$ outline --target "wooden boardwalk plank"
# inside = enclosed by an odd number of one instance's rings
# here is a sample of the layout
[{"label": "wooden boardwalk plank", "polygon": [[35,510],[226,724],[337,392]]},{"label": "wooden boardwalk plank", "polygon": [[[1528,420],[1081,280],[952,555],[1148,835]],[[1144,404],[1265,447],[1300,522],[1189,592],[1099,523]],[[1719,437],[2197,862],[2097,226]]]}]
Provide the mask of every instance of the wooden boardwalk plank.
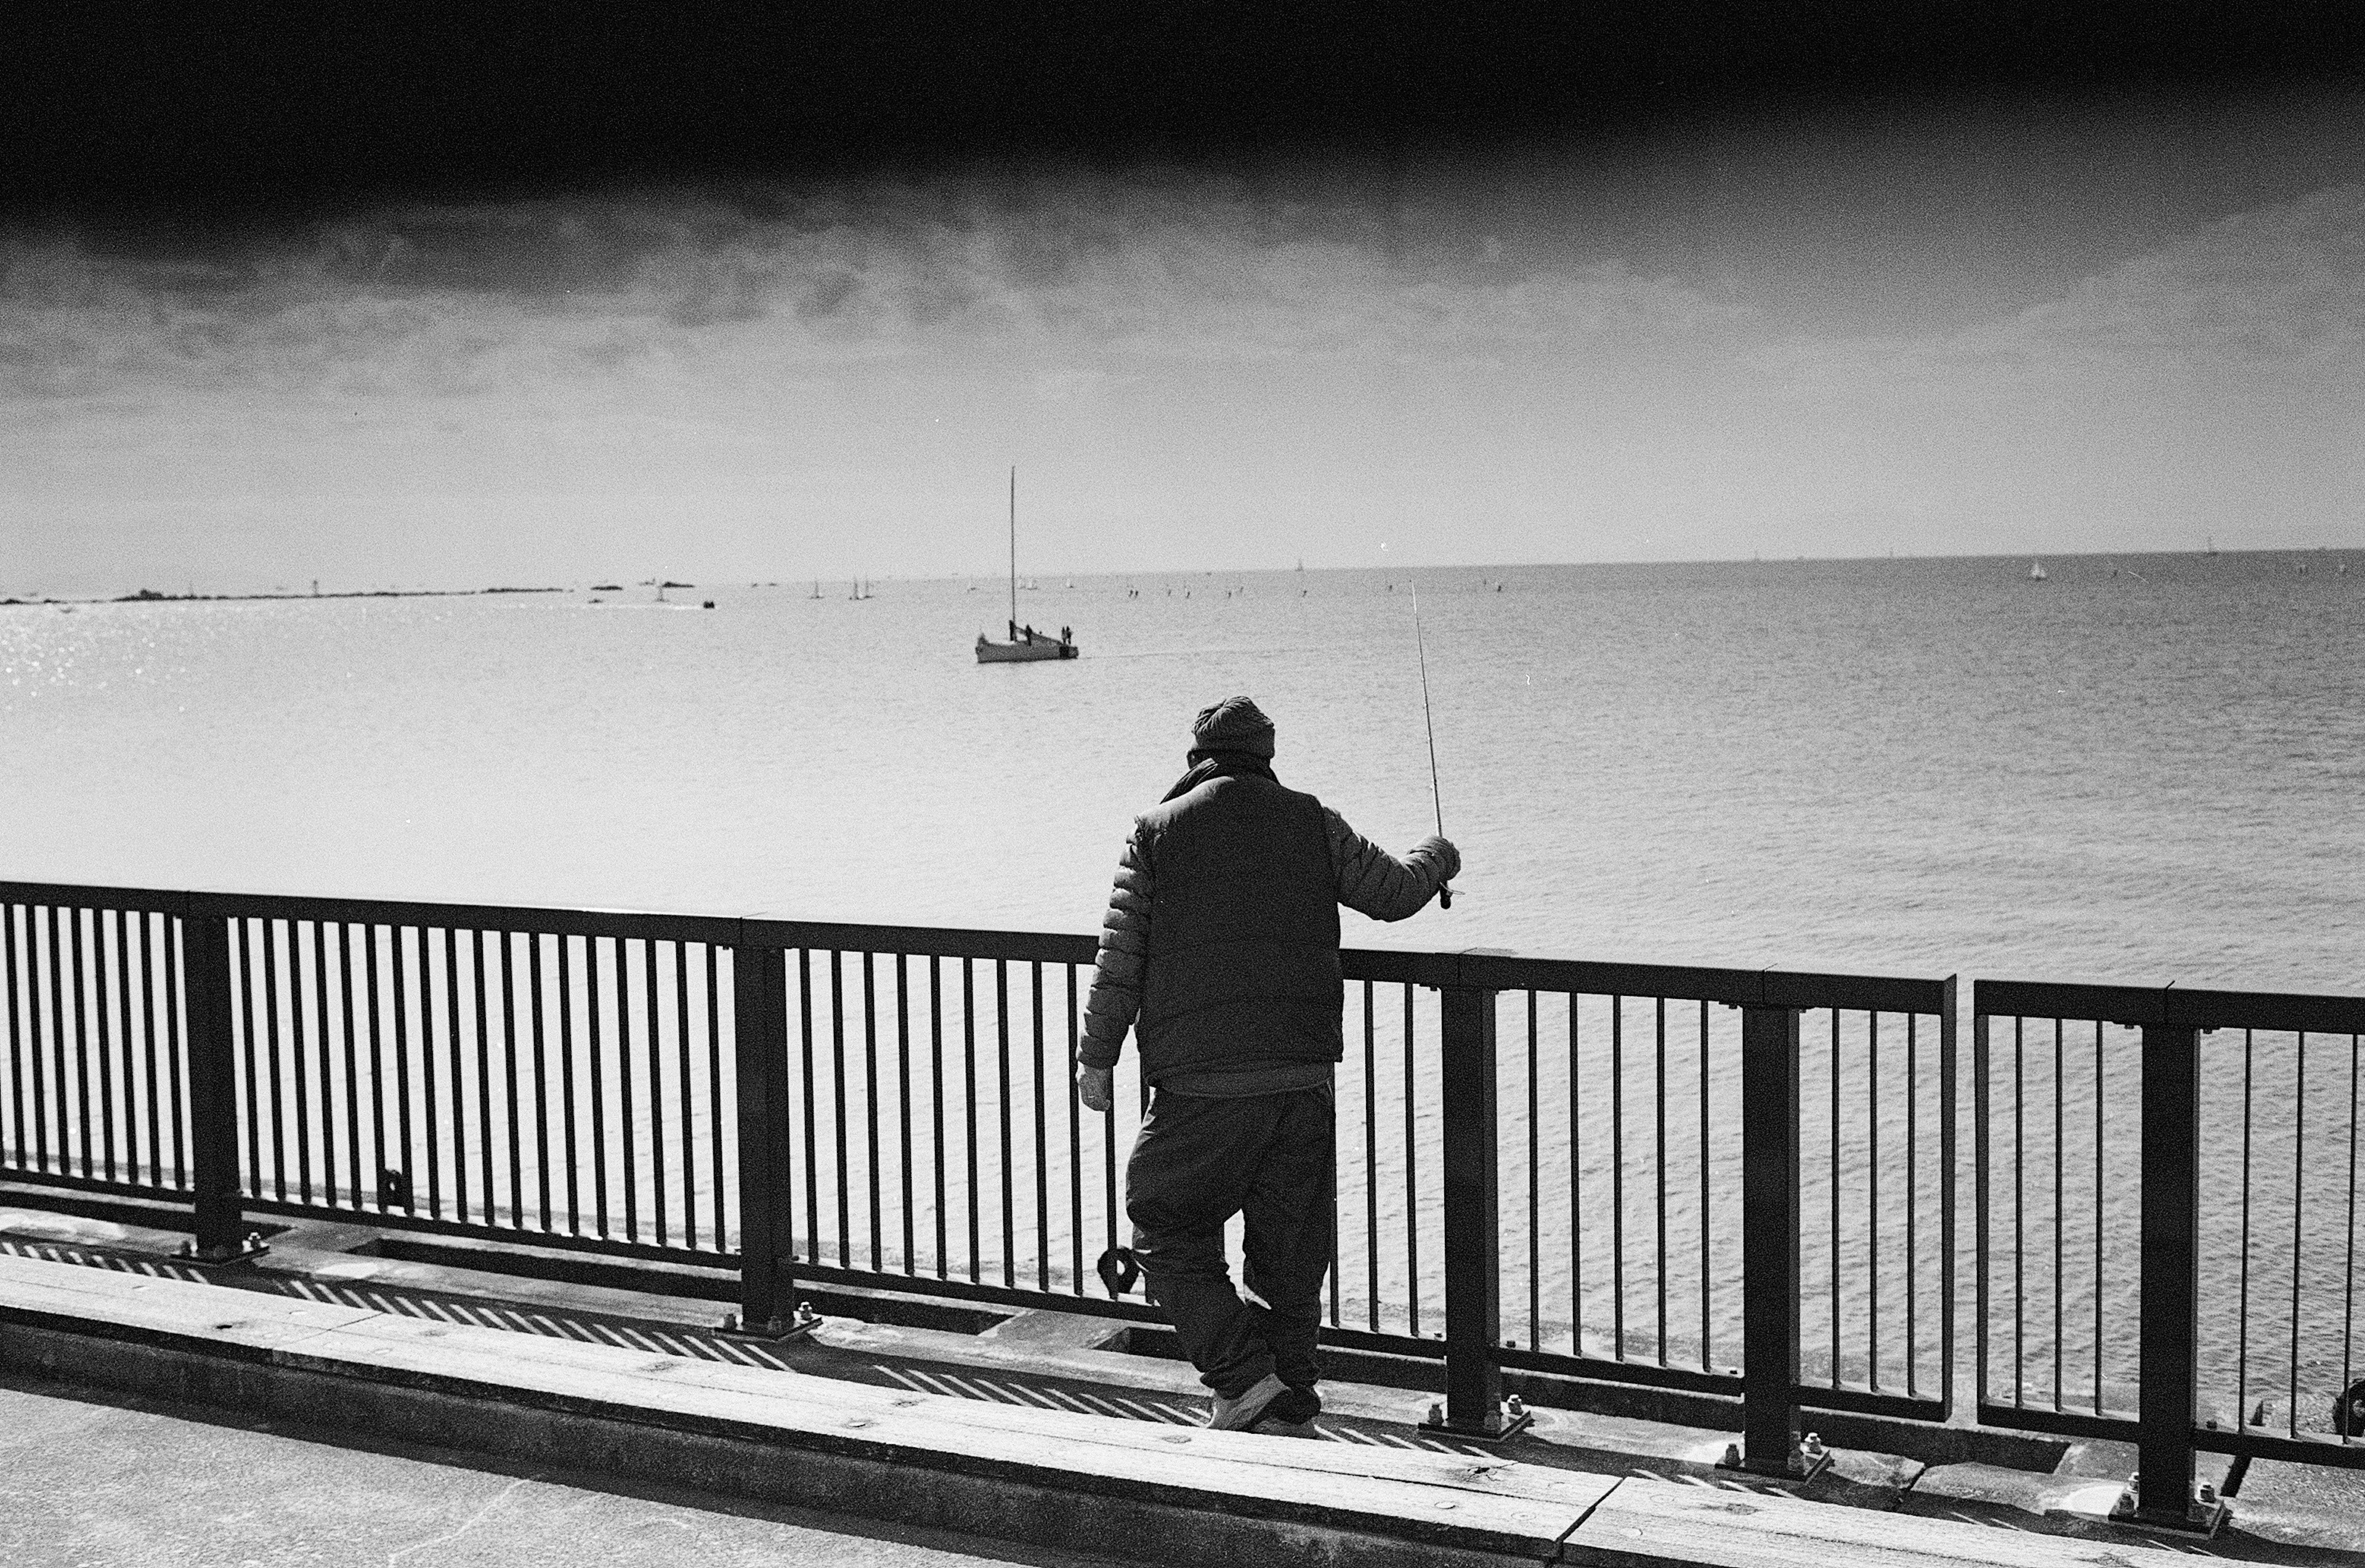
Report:
[{"label": "wooden boardwalk plank", "polygon": [[1629,1479],[1590,1513],[1567,1540],[1563,1562],[1606,1568],[1665,1568],[1674,1563],[1729,1568],[1795,1568],[1803,1562],[1824,1568],[1940,1568],[1964,1564],[1993,1564],[2000,1568],[2163,1568],[2187,1561],[2182,1553],[2113,1540],[2092,1540],[1822,1504],[1766,1495],[1653,1480]]}]

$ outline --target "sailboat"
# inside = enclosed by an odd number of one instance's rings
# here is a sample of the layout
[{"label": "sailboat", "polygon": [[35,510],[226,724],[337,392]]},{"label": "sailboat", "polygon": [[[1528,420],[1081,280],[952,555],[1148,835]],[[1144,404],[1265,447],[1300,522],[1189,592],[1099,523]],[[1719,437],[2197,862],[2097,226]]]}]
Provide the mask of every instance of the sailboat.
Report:
[{"label": "sailboat", "polygon": [[975,645],[978,663],[1028,662],[1077,658],[1079,652],[1068,627],[1062,627],[1057,638],[1018,623],[1015,613],[1015,598],[1018,583],[1015,572],[1015,466],[1010,473],[1010,611],[1007,642],[994,642],[980,633]]},{"label": "sailboat", "polygon": [[2047,580],[2047,575],[2040,563],[2033,562],[2029,575],[2029,581],[2040,582]]}]

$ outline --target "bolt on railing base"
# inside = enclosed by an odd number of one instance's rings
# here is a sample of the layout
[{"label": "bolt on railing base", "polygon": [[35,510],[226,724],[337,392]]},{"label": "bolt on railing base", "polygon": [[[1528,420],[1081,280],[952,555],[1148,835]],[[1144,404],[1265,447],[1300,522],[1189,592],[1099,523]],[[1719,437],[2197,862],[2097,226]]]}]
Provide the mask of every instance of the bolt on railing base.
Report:
[{"label": "bolt on railing base", "polygon": [[1770,1479],[1796,1482],[1812,1481],[1832,1465],[1833,1454],[1822,1442],[1818,1433],[1809,1432],[1802,1441],[1794,1439],[1781,1462],[1772,1466],[1752,1465],[1745,1462],[1740,1443],[1729,1443],[1723,1456],[1714,1467]]},{"label": "bolt on railing base", "polygon": [[2213,1536],[2233,1518],[2231,1506],[2208,1482],[2198,1483],[2180,1514],[2173,1509],[2146,1511],[2139,1503],[2139,1476],[2131,1476],[2109,1515],[2113,1523],[2134,1524],[2206,1538]]},{"label": "bolt on railing base", "polygon": [[1444,1401],[1431,1402],[1420,1425],[1421,1431],[1437,1435],[1485,1441],[1502,1441],[1533,1427],[1534,1416],[1515,1394],[1503,1402],[1493,1414],[1492,1421],[1484,1425],[1454,1424],[1447,1418]]},{"label": "bolt on railing base", "polygon": [[201,1249],[194,1239],[183,1242],[177,1256],[177,1260],[202,1265],[222,1265],[244,1262],[268,1253],[270,1249],[259,1231],[250,1231],[240,1242]]},{"label": "bolt on railing base", "polygon": [[728,1338],[769,1343],[784,1343],[810,1338],[823,1320],[809,1303],[799,1303],[792,1318],[773,1317],[761,1324],[744,1324],[737,1313],[726,1315],[715,1332]]}]

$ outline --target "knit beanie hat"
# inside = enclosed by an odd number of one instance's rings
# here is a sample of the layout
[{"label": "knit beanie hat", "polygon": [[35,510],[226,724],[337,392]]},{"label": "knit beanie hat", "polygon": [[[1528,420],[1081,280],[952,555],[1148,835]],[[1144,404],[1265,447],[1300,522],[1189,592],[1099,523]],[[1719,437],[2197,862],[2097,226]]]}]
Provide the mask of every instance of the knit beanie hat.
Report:
[{"label": "knit beanie hat", "polygon": [[1270,759],[1274,756],[1274,726],[1250,698],[1235,695],[1199,711],[1192,726],[1193,750],[1241,752]]}]

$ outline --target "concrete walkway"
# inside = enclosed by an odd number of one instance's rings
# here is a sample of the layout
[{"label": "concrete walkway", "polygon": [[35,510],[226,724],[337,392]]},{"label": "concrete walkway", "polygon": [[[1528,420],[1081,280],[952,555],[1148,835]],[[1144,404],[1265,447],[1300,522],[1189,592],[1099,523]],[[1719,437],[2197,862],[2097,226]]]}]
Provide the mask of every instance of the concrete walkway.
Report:
[{"label": "concrete walkway", "polygon": [[527,1568],[598,1563],[606,1568],[734,1568],[811,1563],[865,1568],[934,1568],[1012,1563],[1054,1568],[1114,1568],[1116,1560],[899,1526],[562,1470],[540,1470],[423,1445],[337,1437],[314,1427],[0,1375],[0,1458],[9,1506],[0,1511],[0,1562],[62,1568],[276,1568],[385,1564],[388,1568]]}]

